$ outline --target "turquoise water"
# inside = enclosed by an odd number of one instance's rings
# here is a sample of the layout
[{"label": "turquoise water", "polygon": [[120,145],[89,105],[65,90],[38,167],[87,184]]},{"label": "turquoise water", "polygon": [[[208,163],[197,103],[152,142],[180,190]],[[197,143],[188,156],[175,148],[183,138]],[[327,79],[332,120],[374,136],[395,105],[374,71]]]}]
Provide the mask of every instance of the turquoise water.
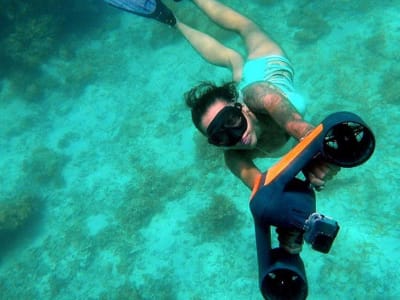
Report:
[{"label": "turquoise water", "polygon": [[[0,12],[1,27],[0,140],[0,299],[260,299],[252,217],[248,207],[249,191],[226,169],[220,152],[208,146],[191,124],[190,114],[183,102],[182,94],[201,80],[230,81],[229,72],[206,64],[176,31],[158,23],[117,11],[101,2],[89,1],[81,10],[72,4],[63,14],[32,8],[37,15],[22,15],[15,27],[14,6]],[[330,253],[323,255],[306,246],[302,253],[309,282],[309,299],[400,299],[398,264],[400,247],[399,212],[397,173],[399,168],[399,87],[400,71],[398,45],[400,41],[399,5],[398,1],[331,1],[316,3],[305,1],[223,1],[253,18],[285,49],[296,70],[295,84],[309,99],[308,118],[316,124],[331,112],[345,110],[357,113],[370,125],[376,135],[377,147],[373,157],[366,164],[353,169],[343,169],[317,197],[318,210],[340,221],[341,229]],[[210,23],[189,1],[175,2],[165,0],[166,4],[184,21],[210,33],[243,53],[240,39]],[[277,160],[265,159],[256,162],[265,170]]]}]

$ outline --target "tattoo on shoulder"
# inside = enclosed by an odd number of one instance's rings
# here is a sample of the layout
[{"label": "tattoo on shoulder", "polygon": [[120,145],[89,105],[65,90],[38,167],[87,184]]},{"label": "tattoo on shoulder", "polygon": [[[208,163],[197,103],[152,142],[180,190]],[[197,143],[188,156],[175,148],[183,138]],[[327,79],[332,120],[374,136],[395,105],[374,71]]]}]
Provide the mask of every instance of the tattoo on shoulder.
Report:
[{"label": "tattoo on shoulder", "polygon": [[275,87],[266,83],[261,83],[259,84],[254,84],[244,91],[244,100],[245,102],[253,112],[264,113],[268,113],[277,124],[289,134],[297,138],[301,138],[313,127],[303,120],[301,115],[291,103],[284,94],[283,94]]},{"label": "tattoo on shoulder", "polygon": [[266,108],[266,101],[274,101],[281,100],[283,96],[277,88],[270,84],[265,82],[261,83],[258,83],[251,86],[244,90],[244,102],[252,111],[257,112],[265,112]]}]

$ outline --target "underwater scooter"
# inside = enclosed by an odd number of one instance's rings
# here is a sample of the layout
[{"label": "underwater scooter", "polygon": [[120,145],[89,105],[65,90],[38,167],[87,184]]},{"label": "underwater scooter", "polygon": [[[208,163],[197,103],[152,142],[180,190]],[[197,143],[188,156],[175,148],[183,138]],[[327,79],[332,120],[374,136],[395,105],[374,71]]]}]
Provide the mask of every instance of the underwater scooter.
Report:
[{"label": "underwater scooter", "polygon": [[295,178],[314,158],[320,158],[327,162],[341,167],[350,168],[360,165],[370,158],[375,148],[375,139],[373,133],[357,115],[349,112],[339,112],[330,115],[278,162],[260,177],[258,183],[254,186],[250,204],[250,208],[254,219],[259,273],[259,282],[261,293],[265,299],[306,299],[308,292],[308,287],[304,264],[299,254],[290,254],[281,248],[272,249],[270,227],[274,226],[278,228],[303,230],[305,242],[311,245],[313,249],[324,253],[328,253],[339,230],[338,222],[329,217],[316,212],[316,203],[315,194],[309,182]]}]

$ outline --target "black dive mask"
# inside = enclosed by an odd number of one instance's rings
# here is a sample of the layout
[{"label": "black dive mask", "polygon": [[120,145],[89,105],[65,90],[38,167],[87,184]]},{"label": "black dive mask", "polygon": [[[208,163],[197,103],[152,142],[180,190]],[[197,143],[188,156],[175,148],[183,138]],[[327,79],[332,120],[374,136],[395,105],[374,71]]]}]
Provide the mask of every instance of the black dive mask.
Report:
[{"label": "black dive mask", "polygon": [[247,121],[244,115],[241,110],[243,105],[237,102],[232,106],[227,106],[222,109],[215,117],[210,124],[207,129],[208,143],[218,146],[224,146],[228,147],[237,144],[241,139],[243,135],[247,128]]}]

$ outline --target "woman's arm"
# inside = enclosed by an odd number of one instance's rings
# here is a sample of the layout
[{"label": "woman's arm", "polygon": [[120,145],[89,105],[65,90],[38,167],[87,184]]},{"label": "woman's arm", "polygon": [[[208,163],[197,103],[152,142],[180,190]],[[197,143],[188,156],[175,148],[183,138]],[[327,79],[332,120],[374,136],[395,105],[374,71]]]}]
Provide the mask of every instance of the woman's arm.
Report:
[{"label": "woman's arm", "polygon": [[[278,91],[268,83],[257,83],[245,90],[244,97],[244,101],[253,112],[269,114],[281,128],[284,128],[287,133],[299,140],[306,136],[314,127],[314,126],[304,120],[300,114],[290,102]],[[332,178],[339,170],[339,168],[320,160],[315,160],[304,170],[306,176],[317,189],[322,189],[326,181]]]},{"label": "woman's arm", "polygon": [[304,120],[301,115],[291,103],[274,87],[267,83],[257,83],[246,89],[244,95],[244,101],[249,108],[254,112],[267,114],[271,116],[277,124],[289,134],[299,140],[308,134],[314,127],[314,126]]},{"label": "woman's arm", "polygon": [[225,162],[226,164],[233,174],[243,181],[243,183],[252,190],[254,185],[261,174],[261,171],[254,165],[253,161],[245,151],[235,150],[227,150],[224,152]]}]

